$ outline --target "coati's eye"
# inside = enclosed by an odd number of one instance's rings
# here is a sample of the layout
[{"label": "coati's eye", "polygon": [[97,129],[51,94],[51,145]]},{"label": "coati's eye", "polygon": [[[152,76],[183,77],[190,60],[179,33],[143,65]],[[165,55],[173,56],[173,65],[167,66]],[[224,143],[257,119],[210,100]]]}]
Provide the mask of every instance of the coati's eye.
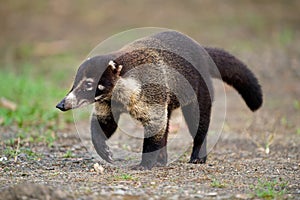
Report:
[{"label": "coati's eye", "polygon": [[93,89],[93,83],[89,81],[87,81],[84,83],[84,87],[86,91],[89,91]]}]

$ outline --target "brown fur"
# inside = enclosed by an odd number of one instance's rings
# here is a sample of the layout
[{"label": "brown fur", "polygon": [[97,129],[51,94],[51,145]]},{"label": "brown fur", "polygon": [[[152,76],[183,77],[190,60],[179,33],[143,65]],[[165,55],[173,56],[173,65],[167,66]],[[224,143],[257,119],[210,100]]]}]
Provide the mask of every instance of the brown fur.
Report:
[{"label": "brown fur", "polygon": [[[150,169],[154,166],[159,166],[167,164],[167,154],[166,150],[169,122],[172,110],[181,107],[190,132],[194,140],[193,149],[190,160],[191,163],[206,163],[206,136],[209,125],[213,94],[212,77],[222,79],[237,90],[241,95],[251,110],[257,110],[262,105],[262,92],[255,76],[241,61],[223,50],[206,47],[205,49],[189,37],[174,31],[167,31],[137,40],[110,54],[97,56],[85,61],[80,67],[75,78],[74,85],[68,96],[56,106],[63,111],[79,106],[71,104],[68,100],[76,96],[75,102],[82,102],[86,104],[96,102],[91,124],[92,140],[96,150],[101,157],[109,162],[113,161],[108,147],[105,142],[116,130],[119,117],[122,112],[126,112],[142,123],[145,128],[142,161],[138,168]],[[217,68],[213,67],[215,62]]]}]

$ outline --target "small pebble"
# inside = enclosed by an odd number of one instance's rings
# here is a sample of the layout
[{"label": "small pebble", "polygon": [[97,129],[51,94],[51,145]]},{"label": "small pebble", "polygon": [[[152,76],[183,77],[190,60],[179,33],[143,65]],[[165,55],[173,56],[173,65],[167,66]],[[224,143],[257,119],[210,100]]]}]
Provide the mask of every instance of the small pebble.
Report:
[{"label": "small pebble", "polygon": [[212,197],[216,197],[217,196],[217,192],[209,192],[211,193],[207,193],[206,196]]},{"label": "small pebble", "polygon": [[251,196],[247,194],[237,194],[236,193],[235,198],[240,199],[247,199],[251,198]]},{"label": "small pebble", "polygon": [[104,172],[104,168],[100,165],[97,163],[95,163],[93,167],[94,167],[95,171],[99,174],[103,174]]},{"label": "small pebble", "polygon": [[7,157],[3,156],[5,157],[2,157],[0,158],[0,162],[7,161]]},{"label": "small pebble", "polygon": [[124,195],[125,193],[125,191],[121,189],[119,189],[113,192],[115,193],[113,194],[118,195]]}]

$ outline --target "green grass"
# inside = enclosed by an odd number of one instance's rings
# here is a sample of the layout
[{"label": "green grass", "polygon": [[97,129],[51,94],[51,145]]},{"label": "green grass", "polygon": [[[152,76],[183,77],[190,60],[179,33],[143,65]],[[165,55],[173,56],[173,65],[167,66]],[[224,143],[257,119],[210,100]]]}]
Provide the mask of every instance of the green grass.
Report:
[{"label": "green grass", "polygon": [[71,150],[67,150],[65,154],[62,156],[65,158],[70,158],[74,157],[74,156]]},{"label": "green grass", "polygon": [[1,142],[2,150],[0,148],[0,154],[3,158],[3,156],[7,158],[7,160],[12,160],[17,161],[18,156],[23,155],[23,157],[25,156],[27,160],[37,160],[41,158],[42,158],[42,154],[39,152],[35,152],[34,148],[33,147],[37,145],[41,145],[45,146],[45,145],[51,148],[56,138],[56,134],[55,131],[49,129],[44,132],[40,132],[40,133],[31,129],[26,129],[32,131],[30,132],[26,132],[23,130],[18,130],[18,132],[16,135]]},{"label": "green grass", "polygon": [[114,176],[113,180],[114,179],[116,181],[133,181],[137,179],[137,178],[133,176],[130,174],[122,173],[124,174]]},{"label": "green grass", "polygon": [[293,42],[295,35],[295,34],[294,30],[289,27],[285,27],[279,32],[278,39],[279,43],[283,46],[286,46]]},{"label": "green grass", "polygon": [[214,178],[211,183],[211,185],[210,183],[211,187],[218,188],[225,188],[226,186],[226,184],[224,183],[222,183],[218,180]]},{"label": "green grass", "polygon": [[[21,156],[26,157],[27,160],[37,160],[43,157],[42,156],[42,155],[38,153],[33,151],[29,146],[28,148],[25,144],[25,146],[19,147],[14,148],[14,146],[6,146],[6,147],[3,151],[4,156],[9,160],[13,159],[16,160],[18,156],[23,155]],[[17,145],[20,146],[20,144]]]},{"label": "green grass", "polygon": [[292,128],[294,126],[291,120],[288,119],[287,116],[282,116],[280,120],[281,125],[287,128]]},{"label": "green grass", "polygon": [[16,125],[20,128],[29,127],[47,127],[53,129],[57,128],[59,122],[59,113],[57,109],[55,109],[55,103],[59,101],[65,95],[65,91],[61,90],[59,85],[56,86],[52,83],[48,82],[42,77],[31,77],[27,72],[17,75],[10,72],[0,71],[0,86],[1,96],[10,101],[16,103],[17,107],[15,111],[6,108],[0,107],[0,116],[3,120],[2,125],[6,126],[11,125]]},{"label": "green grass", "polygon": [[298,100],[294,100],[293,102],[293,106],[296,111],[299,111],[300,109],[300,101]]},{"label": "green grass", "polygon": [[257,185],[251,187],[254,189],[254,197],[256,197],[266,199],[272,199],[277,198],[285,194],[286,192],[287,182],[275,180],[271,181],[261,180],[259,180]]},{"label": "green grass", "polygon": [[62,114],[55,107],[56,103],[64,97],[68,88],[62,88],[58,78],[62,75],[56,72],[51,73],[41,73],[34,65],[23,64],[16,73],[4,69],[0,69],[0,97],[16,104],[16,110],[8,108],[10,107],[0,105],[0,126],[9,127],[11,137],[0,142],[0,155],[4,156],[10,159],[14,158],[21,154],[26,154],[27,158],[37,159],[39,155],[31,150],[34,145],[46,145],[51,148],[56,138],[56,132],[64,128],[68,122],[73,122],[72,112]]}]

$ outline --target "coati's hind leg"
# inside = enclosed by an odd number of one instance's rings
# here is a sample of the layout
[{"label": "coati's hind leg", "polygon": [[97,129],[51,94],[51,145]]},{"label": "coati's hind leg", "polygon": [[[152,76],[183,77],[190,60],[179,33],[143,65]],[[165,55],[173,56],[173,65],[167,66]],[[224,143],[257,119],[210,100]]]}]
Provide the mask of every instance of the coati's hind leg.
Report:
[{"label": "coati's hind leg", "polygon": [[206,161],[207,156],[206,145],[206,138],[209,125],[210,121],[211,106],[211,102],[210,99],[208,99],[201,101],[201,98],[199,101],[199,106],[198,103],[194,103],[186,106],[182,108],[183,114],[184,116],[190,132],[193,138],[194,138],[193,145],[192,153],[189,162],[192,163],[196,164],[201,163],[205,163]]},{"label": "coati's hind leg", "polygon": [[111,163],[113,162],[111,150],[110,152],[108,145],[106,144],[106,140],[111,137],[117,128],[117,124],[119,117],[119,115],[113,116],[111,112],[109,115],[104,118],[103,116],[100,117],[95,114],[92,115],[91,124],[91,130],[92,142],[96,151],[102,159],[106,160],[107,162]]}]

